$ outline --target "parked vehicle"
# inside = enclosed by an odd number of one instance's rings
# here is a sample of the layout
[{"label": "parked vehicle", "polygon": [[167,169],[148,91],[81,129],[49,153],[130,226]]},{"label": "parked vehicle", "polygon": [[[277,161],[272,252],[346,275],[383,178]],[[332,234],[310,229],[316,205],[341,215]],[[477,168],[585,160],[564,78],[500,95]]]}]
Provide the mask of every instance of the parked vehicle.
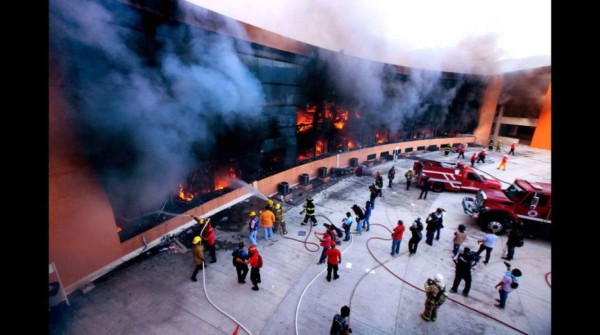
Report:
[{"label": "parked vehicle", "polygon": [[435,192],[440,192],[445,190],[450,191],[460,191],[475,192],[482,188],[501,190],[501,183],[497,180],[493,179],[489,179],[478,173],[467,164],[459,162],[455,163],[435,161],[436,160],[420,159],[414,163],[413,167],[419,187],[423,185],[423,177],[428,176],[433,184],[431,189]]}]

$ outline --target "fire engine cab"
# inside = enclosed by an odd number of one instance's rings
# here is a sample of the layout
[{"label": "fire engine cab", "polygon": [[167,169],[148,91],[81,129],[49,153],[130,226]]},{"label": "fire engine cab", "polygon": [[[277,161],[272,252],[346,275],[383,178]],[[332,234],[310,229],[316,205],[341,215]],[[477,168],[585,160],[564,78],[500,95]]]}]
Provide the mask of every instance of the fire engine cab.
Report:
[{"label": "fire engine cab", "polygon": [[432,185],[431,189],[435,192],[440,192],[444,190],[453,191],[462,191],[475,192],[481,188],[501,190],[501,184],[498,180],[492,179],[488,179],[484,176],[479,174],[467,164],[459,162],[454,163],[423,159],[420,159],[414,163],[413,167],[417,180],[419,186],[423,186],[423,177],[428,176]]}]

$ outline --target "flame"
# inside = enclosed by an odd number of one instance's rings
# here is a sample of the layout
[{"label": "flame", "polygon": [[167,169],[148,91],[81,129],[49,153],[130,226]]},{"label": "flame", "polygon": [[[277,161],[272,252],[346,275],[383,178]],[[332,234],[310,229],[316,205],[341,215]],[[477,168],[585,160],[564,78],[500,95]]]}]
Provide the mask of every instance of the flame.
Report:
[{"label": "flame", "polygon": [[316,106],[311,106],[313,107],[308,107],[304,110],[299,108],[297,110],[297,120],[298,132],[305,132],[311,129],[314,118],[314,114],[316,111]]},{"label": "flame", "polygon": [[348,139],[347,146],[349,149],[353,149],[355,147],[355,143],[353,141],[349,140]]},{"label": "flame", "polygon": [[237,178],[236,173],[234,168],[233,167],[229,169],[229,177],[234,179]]},{"label": "flame", "polygon": [[178,197],[182,200],[183,200],[187,202],[192,201],[194,198],[194,194],[192,193],[188,193],[184,192],[182,184],[179,184],[179,188]]},{"label": "flame", "polygon": [[122,228],[120,226],[116,226],[117,233],[122,231]]},{"label": "flame", "polygon": [[378,133],[375,134],[376,139],[376,143],[381,144],[379,143],[384,143],[385,141],[385,139]]},{"label": "flame", "polygon": [[324,142],[323,140],[319,140],[316,142],[315,151],[315,152],[317,156],[324,153]]},{"label": "flame", "polygon": [[345,110],[338,109],[337,117],[335,119],[333,124],[335,128],[336,128],[340,130],[344,129],[345,123],[348,119],[349,115],[349,112]]}]

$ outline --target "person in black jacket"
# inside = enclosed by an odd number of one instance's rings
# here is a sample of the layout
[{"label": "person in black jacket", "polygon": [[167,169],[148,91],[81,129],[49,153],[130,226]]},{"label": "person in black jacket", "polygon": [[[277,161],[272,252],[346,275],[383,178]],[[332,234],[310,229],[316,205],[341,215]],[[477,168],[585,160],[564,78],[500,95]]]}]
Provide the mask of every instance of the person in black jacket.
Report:
[{"label": "person in black jacket", "polygon": [[413,222],[413,223],[409,229],[412,235],[408,243],[409,255],[416,254],[417,248],[419,243],[422,238],[422,234],[423,226],[420,220],[422,219],[418,218]]},{"label": "person in black jacket", "polygon": [[456,293],[461,280],[465,279],[465,286],[462,292],[463,296],[468,297],[471,285],[471,270],[473,263],[473,257],[470,248],[465,247],[462,253],[457,255],[453,260],[456,265],[454,282],[450,291],[452,293]]},{"label": "person in black jacket", "polygon": [[423,178],[423,181],[422,190],[418,199],[420,199],[423,197],[424,201],[425,200],[429,190],[431,186],[430,183],[429,177],[425,175],[421,178]]},{"label": "person in black jacket", "polygon": [[515,247],[521,247],[523,244],[523,234],[520,226],[516,226],[509,230],[508,237],[506,244],[507,249],[507,253],[506,257],[502,257],[503,259],[508,260],[512,260],[514,256]]},{"label": "person in black jacket", "polygon": [[437,220],[440,219],[434,214],[436,213],[430,213],[427,218],[426,221],[427,224],[426,229],[426,243],[431,246],[433,245],[433,241],[435,233],[437,229],[438,224]]}]

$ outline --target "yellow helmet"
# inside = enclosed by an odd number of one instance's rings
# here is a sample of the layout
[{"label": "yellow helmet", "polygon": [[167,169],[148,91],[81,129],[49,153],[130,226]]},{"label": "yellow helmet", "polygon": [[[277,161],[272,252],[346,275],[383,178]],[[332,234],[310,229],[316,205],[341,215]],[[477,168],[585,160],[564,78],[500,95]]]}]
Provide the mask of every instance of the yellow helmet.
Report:
[{"label": "yellow helmet", "polygon": [[249,215],[249,216],[254,217],[252,216],[256,216],[256,212],[255,211],[251,211]]},{"label": "yellow helmet", "polygon": [[268,205],[272,205],[273,204],[273,200],[272,199],[268,199],[267,202]]},{"label": "yellow helmet", "polygon": [[203,218],[200,218],[200,219],[196,221],[200,224],[203,224],[207,221]]},{"label": "yellow helmet", "polygon": [[194,237],[194,238],[192,242],[195,246],[197,244],[203,239],[199,236],[198,236]]},{"label": "yellow helmet", "polygon": [[275,206],[276,209],[280,209],[281,208],[281,204],[277,203]]}]

